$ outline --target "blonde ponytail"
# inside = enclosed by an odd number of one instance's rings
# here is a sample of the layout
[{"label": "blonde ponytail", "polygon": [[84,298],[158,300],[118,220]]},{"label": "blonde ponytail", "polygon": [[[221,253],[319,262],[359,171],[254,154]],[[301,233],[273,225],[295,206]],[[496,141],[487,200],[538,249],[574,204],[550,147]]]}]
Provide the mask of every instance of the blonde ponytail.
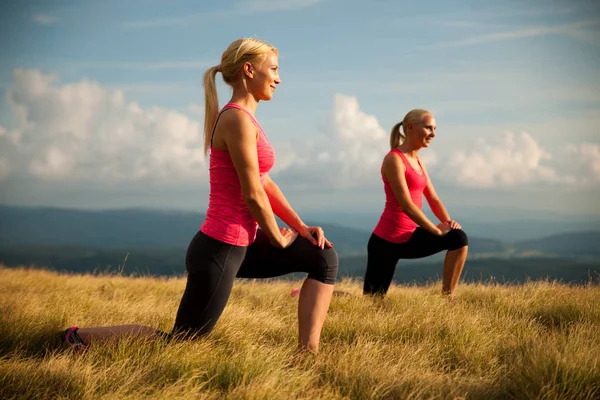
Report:
[{"label": "blonde ponytail", "polygon": [[403,124],[403,122],[399,122],[393,126],[390,136],[390,145],[391,149],[393,149],[399,146],[406,139],[405,135],[401,133],[400,128]]},{"label": "blonde ponytail", "polygon": [[207,156],[210,145],[213,127],[216,121],[218,114],[219,103],[218,102],[218,96],[216,86],[216,75],[220,68],[216,66],[208,69],[204,74],[203,81],[203,85],[205,93],[205,108],[204,131],[204,152]]}]

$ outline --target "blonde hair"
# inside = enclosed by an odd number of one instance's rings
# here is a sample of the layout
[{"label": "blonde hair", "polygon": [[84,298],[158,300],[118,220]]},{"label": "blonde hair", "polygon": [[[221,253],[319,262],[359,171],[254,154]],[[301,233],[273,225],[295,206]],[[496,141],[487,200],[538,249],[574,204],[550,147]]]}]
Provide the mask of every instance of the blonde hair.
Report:
[{"label": "blonde hair", "polygon": [[240,38],[231,43],[222,55],[220,65],[206,69],[203,79],[203,85],[205,93],[205,110],[204,133],[204,151],[206,155],[210,146],[211,136],[212,130],[217,118],[219,110],[218,96],[216,88],[216,76],[217,72],[221,72],[224,82],[231,86],[235,81],[244,63],[258,61],[262,63],[269,51],[273,51],[278,54],[277,49],[268,43],[252,38]]},{"label": "blonde hair", "polygon": [[407,113],[402,121],[394,125],[391,131],[390,138],[390,146],[392,150],[397,147],[406,140],[406,134],[401,132],[400,128],[401,126],[405,127],[410,124],[420,123],[425,115],[433,115],[429,111],[421,109],[413,109]]}]

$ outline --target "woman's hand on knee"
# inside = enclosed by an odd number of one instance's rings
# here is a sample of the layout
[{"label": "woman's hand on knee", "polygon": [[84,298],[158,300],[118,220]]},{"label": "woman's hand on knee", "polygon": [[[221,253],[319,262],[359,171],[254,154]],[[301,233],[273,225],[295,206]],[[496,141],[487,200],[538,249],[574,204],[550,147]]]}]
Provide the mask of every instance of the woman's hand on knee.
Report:
[{"label": "woman's hand on knee", "polygon": [[321,249],[333,247],[333,244],[324,236],[324,232],[322,228],[318,226],[309,226],[311,227],[306,227],[298,234],[302,237],[310,241],[314,245],[320,247]]},{"label": "woman's hand on knee", "polygon": [[453,220],[446,221],[449,225],[451,229],[462,229],[462,227],[458,222]]},{"label": "woman's hand on knee", "polygon": [[449,222],[445,222],[437,225],[437,228],[440,229],[441,233],[441,236],[445,235],[452,229],[450,226]]}]

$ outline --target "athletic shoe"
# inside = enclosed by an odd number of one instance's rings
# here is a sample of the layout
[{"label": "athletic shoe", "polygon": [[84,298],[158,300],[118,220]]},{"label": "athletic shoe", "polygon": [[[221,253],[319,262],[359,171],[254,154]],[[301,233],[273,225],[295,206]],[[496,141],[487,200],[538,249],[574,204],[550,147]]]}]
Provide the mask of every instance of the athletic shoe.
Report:
[{"label": "athletic shoe", "polygon": [[81,339],[77,333],[78,327],[76,326],[72,326],[67,329],[61,333],[62,342],[70,348],[76,351],[85,351],[89,346]]}]

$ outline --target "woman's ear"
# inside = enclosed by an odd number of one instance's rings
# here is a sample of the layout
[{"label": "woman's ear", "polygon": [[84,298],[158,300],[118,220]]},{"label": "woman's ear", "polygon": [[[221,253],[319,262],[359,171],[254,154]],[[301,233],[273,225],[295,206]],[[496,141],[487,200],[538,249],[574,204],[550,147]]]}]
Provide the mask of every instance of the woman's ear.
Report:
[{"label": "woman's ear", "polygon": [[254,69],[253,65],[249,62],[245,62],[247,63],[244,63],[243,68],[244,75],[249,78],[253,78],[254,74]]}]

